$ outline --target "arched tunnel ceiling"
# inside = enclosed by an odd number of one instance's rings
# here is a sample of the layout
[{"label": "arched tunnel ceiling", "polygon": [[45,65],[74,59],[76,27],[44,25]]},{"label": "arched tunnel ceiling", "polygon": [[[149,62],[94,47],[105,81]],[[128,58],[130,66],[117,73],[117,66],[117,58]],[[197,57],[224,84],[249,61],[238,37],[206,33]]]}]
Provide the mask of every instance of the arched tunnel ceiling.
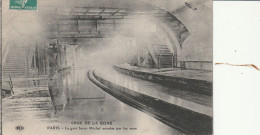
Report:
[{"label": "arched tunnel ceiling", "polygon": [[144,2],[169,12],[175,16],[176,17],[183,23],[190,33],[190,36],[186,38],[184,42],[182,43],[181,44],[182,48],[181,55],[179,55],[178,60],[182,61],[183,60],[189,60],[187,61],[197,60],[212,61],[213,41],[213,2],[210,0],[154,0],[141,0]]},{"label": "arched tunnel ceiling", "polygon": [[39,12],[45,13],[49,18],[51,14],[56,14],[54,18],[56,19],[58,18],[75,20],[75,19],[79,20],[94,19],[105,19],[110,18],[115,19],[119,19],[123,18],[129,14],[136,13],[145,13],[152,14],[157,17],[161,17],[160,19],[169,25],[170,29],[174,31],[179,42],[182,44],[183,42],[189,34],[189,33],[185,26],[176,18],[169,12],[162,8],[140,0],[83,0],[77,0],[73,1],[65,0],[43,1],[39,2]]},{"label": "arched tunnel ceiling", "polygon": [[[3,17],[3,46],[10,44],[22,44],[26,45],[33,44],[40,39],[46,38],[46,24],[56,23],[55,20],[58,20],[57,14],[59,10],[69,10],[66,12],[60,12],[65,14],[65,16],[69,16],[73,14],[83,13],[83,15],[89,11],[83,8],[98,10],[96,14],[103,16],[106,12],[112,16],[128,16],[129,13],[134,12],[144,12],[148,13],[155,12],[162,14],[168,13],[175,16],[166,16],[166,20],[169,19],[169,22],[174,22],[173,25],[168,25],[176,37],[182,50],[178,52],[178,60],[203,60],[208,61],[212,60],[212,10],[212,0],[200,0],[196,1],[188,0],[184,1],[180,0],[38,0],[38,11],[27,11],[21,12],[17,10],[9,10],[9,0],[3,0],[3,7],[2,11],[4,16]],[[64,36],[54,31],[51,36],[55,38],[55,36],[62,38],[62,36],[75,39],[79,38],[83,42],[92,40],[94,38],[106,36],[106,33],[103,34],[96,30],[89,35],[89,33],[81,33],[77,31],[73,32]],[[100,22],[96,21],[91,22],[91,18],[84,23],[84,17],[82,21],[72,21],[75,20],[79,20],[78,15],[70,22],[58,22],[58,24],[84,24],[90,25],[94,24],[93,27],[100,25],[100,28],[105,28],[104,25],[111,25],[120,19],[114,20],[116,21],[100,19]],[[86,29],[83,25],[80,29]],[[74,26],[68,26],[74,29]],[[176,21],[175,17],[177,18],[177,23]]]},{"label": "arched tunnel ceiling", "polygon": [[197,22],[195,23],[207,23],[211,25],[212,25],[212,14],[213,10],[212,1],[210,0],[184,0],[186,1],[180,0],[159,0],[161,1],[155,0],[140,0],[142,1],[153,6],[164,10],[167,11],[177,17],[181,22],[185,24],[186,27],[188,27],[189,31],[193,31],[194,27],[189,24],[195,21]]},{"label": "arched tunnel ceiling", "polygon": [[197,7],[198,5],[202,5],[207,2],[212,1],[210,0],[141,0],[139,1],[143,1],[143,2],[165,10],[171,12],[180,12],[184,10],[189,8],[193,9]]},{"label": "arched tunnel ceiling", "polygon": [[52,14],[65,15],[76,15],[93,16],[97,15],[106,16],[110,15],[115,16],[125,16],[129,14],[134,12],[137,13],[137,12],[142,13],[158,13],[163,11],[163,10],[147,3],[143,2],[139,0],[86,0],[76,0],[72,1],[68,0],[61,0],[57,1],[57,0],[50,1],[46,0],[41,0],[43,1],[39,1],[38,9],[40,14],[46,14],[47,16],[51,16]]},{"label": "arched tunnel ceiling", "polygon": [[[179,28],[170,27],[175,34],[181,45],[186,38],[185,37],[190,34],[184,34],[193,29],[187,22],[189,21],[189,17],[188,19],[181,17],[179,13],[191,8],[201,2],[193,2],[190,0],[186,3],[181,0],[165,0],[161,1],[153,0],[72,0],[38,0],[38,12],[29,14],[41,14],[47,17],[40,23],[43,23],[52,19],[57,19],[57,13],[62,13],[59,15],[66,14],[62,17],[72,15],[74,18],[76,13],[76,19],[78,19],[80,15],[77,15],[78,13],[84,16],[88,14],[92,17],[98,15],[105,16],[105,14],[109,14],[110,16],[117,17],[123,17],[127,15],[132,12],[144,12],[148,13],[151,12],[163,14],[169,14],[166,12],[170,12],[174,16],[170,16],[165,17],[168,18],[168,23],[175,19],[174,15],[177,16],[177,23]],[[5,23],[9,22],[7,18]],[[7,11],[10,12],[16,12],[14,11]],[[92,16],[91,13],[95,13]],[[188,31],[186,28],[188,25]],[[54,14],[52,17],[52,13]],[[204,1],[206,0],[201,0]],[[7,7],[9,6],[4,6]]]}]

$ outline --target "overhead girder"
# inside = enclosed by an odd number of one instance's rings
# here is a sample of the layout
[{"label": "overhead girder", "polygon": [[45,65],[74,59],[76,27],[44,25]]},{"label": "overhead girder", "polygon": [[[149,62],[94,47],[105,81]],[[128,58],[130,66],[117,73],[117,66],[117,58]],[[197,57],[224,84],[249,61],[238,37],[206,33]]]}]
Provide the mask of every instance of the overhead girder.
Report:
[{"label": "overhead girder", "polygon": [[[124,8],[102,7],[51,7],[51,11],[54,17],[54,21],[51,22],[52,27],[58,27],[51,30],[47,38],[95,38],[110,37],[104,34],[106,33],[109,35],[107,31],[112,32],[116,30],[116,25],[121,24],[123,21],[118,24],[116,20],[128,19],[131,20],[131,15],[145,15],[152,16],[158,18],[163,21],[163,23],[169,24],[168,20],[169,21],[174,21],[178,28],[172,27],[172,29],[177,38],[180,45],[180,47],[186,37],[183,36],[183,33],[189,33],[185,26],[175,17],[170,13],[157,7],[153,7],[145,3],[145,8],[137,10],[133,10],[129,8]],[[71,20],[75,23],[66,24],[62,24],[59,22],[64,20]],[[106,20],[111,20],[114,22],[108,23],[101,23]],[[71,28],[72,33],[66,32],[66,28]],[[190,34],[184,34],[187,36]],[[85,28],[88,27],[88,29]],[[130,35],[132,34],[127,34]]]}]

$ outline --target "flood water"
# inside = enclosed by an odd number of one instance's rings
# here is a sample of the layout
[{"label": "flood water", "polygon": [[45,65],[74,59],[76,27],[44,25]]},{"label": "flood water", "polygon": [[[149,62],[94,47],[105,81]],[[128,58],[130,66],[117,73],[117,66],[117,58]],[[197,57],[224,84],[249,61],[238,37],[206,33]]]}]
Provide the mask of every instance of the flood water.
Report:
[{"label": "flood water", "polygon": [[[101,127],[101,130],[96,130],[86,131],[95,134],[104,134],[108,132],[111,134],[130,134],[135,135],[142,134],[157,135],[161,134],[170,135],[181,134],[172,128],[167,126],[151,116],[132,107],[122,102],[108,94],[91,82],[88,78],[87,73],[89,69],[87,68],[77,68],[63,71],[58,74],[58,78],[61,79],[57,81],[57,88],[56,96],[52,98],[57,111],[56,114],[60,122],[67,124],[74,125],[82,125],[74,123],[81,122],[88,122],[99,123],[90,126]],[[114,128],[114,130],[102,130],[102,128]],[[100,125],[100,122],[110,123],[107,125]],[[116,127],[118,129],[116,132]],[[125,128],[125,130],[122,129]]]},{"label": "flood water", "polygon": [[[22,134],[29,135],[37,134],[42,135],[50,134],[51,135],[84,135],[88,134],[95,135],[144,135],[178,135],[183,134],[178,131],[164,124],[147,113],[143,112],[124,103],[110,95],[90,81],[88,77],[88,71],[94,68],[113,70],[111,63],[115,62],[106,60],[110,60],[108,56],[102,56],[108,58],[105,60],[100,56],[101,52],[93,53],[86,53],[86,51],[80,48],[78,48],[77,56],[71,61],[76,61],[71,68],[60,71],[53,76],[49,83],[49,90],[46,86],[39,94],[40,89],[35,87],[30,88],[19,88],[15,89],[16,93],[11,97],[3,100],[4,112],[3,120],[4,122],[3,133],[7,134],[18,135]],[[23,129],[17,130],[16,127],[23,127]],[[49,96],[49,91],[50,91],[51,99]],[[103,65],[99,64],[101,63],[106,63]]]}]

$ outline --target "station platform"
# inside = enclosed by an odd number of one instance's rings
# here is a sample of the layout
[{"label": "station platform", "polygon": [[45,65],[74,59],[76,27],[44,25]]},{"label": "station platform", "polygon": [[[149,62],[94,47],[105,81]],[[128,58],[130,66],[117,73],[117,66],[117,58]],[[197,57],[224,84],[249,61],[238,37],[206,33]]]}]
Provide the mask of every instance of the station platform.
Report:
[{"label": "station platform", "polygon": [[115,70],[128,75],[145,80],[151,81],[155,83],[162,84],[171,88],[179,89],[181,90],[188,91],[200,94],[212,96],[213,91],[212,90],[213,75],[212,71],[204,70],[192,70],[188,69],[172,68],[159,68],[161,69],[153,68],[147,68],[132,66],[128,64],[124,63],[126,64],[114,65]]},{"label": "station platform", "polygon": [[133,66],[130,65],[125,63],[126,64],[115,65],[120,68],[124,68],[129,70],[143,72],[149,73],[156,74],[173,77],[179,77],[189,79],[201,80],[211,82],[213,82],[213,76],[212,71],[204,70],[193,70],[189,69],[171,68],[145,68],[141,67]]},{"label": "station platform", "polygon": [[109,81],[114,84],[119,85],[137,92],[140,93],[159,99],[163,101],[183,107],[187,109],[207,115],[212,117],[212,97],[210,96],[195,93],[187,91],[183,91],[180,89],[174,89],[155,83],[149,81],[143,80],[119,73],[114,70],[110,69],[99,69],[95,70],[95,75],[99,77]]},{"label": "station platform", "polygon": [[180,89],[170,88],[161,84],[156,83],[149,81],[140,79],[118,72],[114,69],[108,68],[98,68],[90,72],[90,74],[94,74],[90,78],[92,81],[112,95],[119,98],[124,98],[121,100],[126,100],[130,104],[136,104],[137,108],[141,108],[142,111],[148,112],[159,117],[156,119],[160,119],[167,124],[171,126],[176,126],[187,131],[189,133],[193,133],[198,134],[201,130],[210,133],[212,129],[211,125],[213,113],[212,100],[212,96],[195,93],[194,92],[184,91]]}]

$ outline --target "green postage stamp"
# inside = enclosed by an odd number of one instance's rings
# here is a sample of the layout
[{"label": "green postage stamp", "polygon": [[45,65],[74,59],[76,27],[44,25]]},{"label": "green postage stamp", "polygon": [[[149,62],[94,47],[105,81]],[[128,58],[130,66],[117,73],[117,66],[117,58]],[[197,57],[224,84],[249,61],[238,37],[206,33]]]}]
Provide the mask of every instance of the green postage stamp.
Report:
[{"label": "green postage stamp", "polygon": [[10,4],[9,8],[11,9],[24,10],[37,10],[37,0],[10,0]]}]

